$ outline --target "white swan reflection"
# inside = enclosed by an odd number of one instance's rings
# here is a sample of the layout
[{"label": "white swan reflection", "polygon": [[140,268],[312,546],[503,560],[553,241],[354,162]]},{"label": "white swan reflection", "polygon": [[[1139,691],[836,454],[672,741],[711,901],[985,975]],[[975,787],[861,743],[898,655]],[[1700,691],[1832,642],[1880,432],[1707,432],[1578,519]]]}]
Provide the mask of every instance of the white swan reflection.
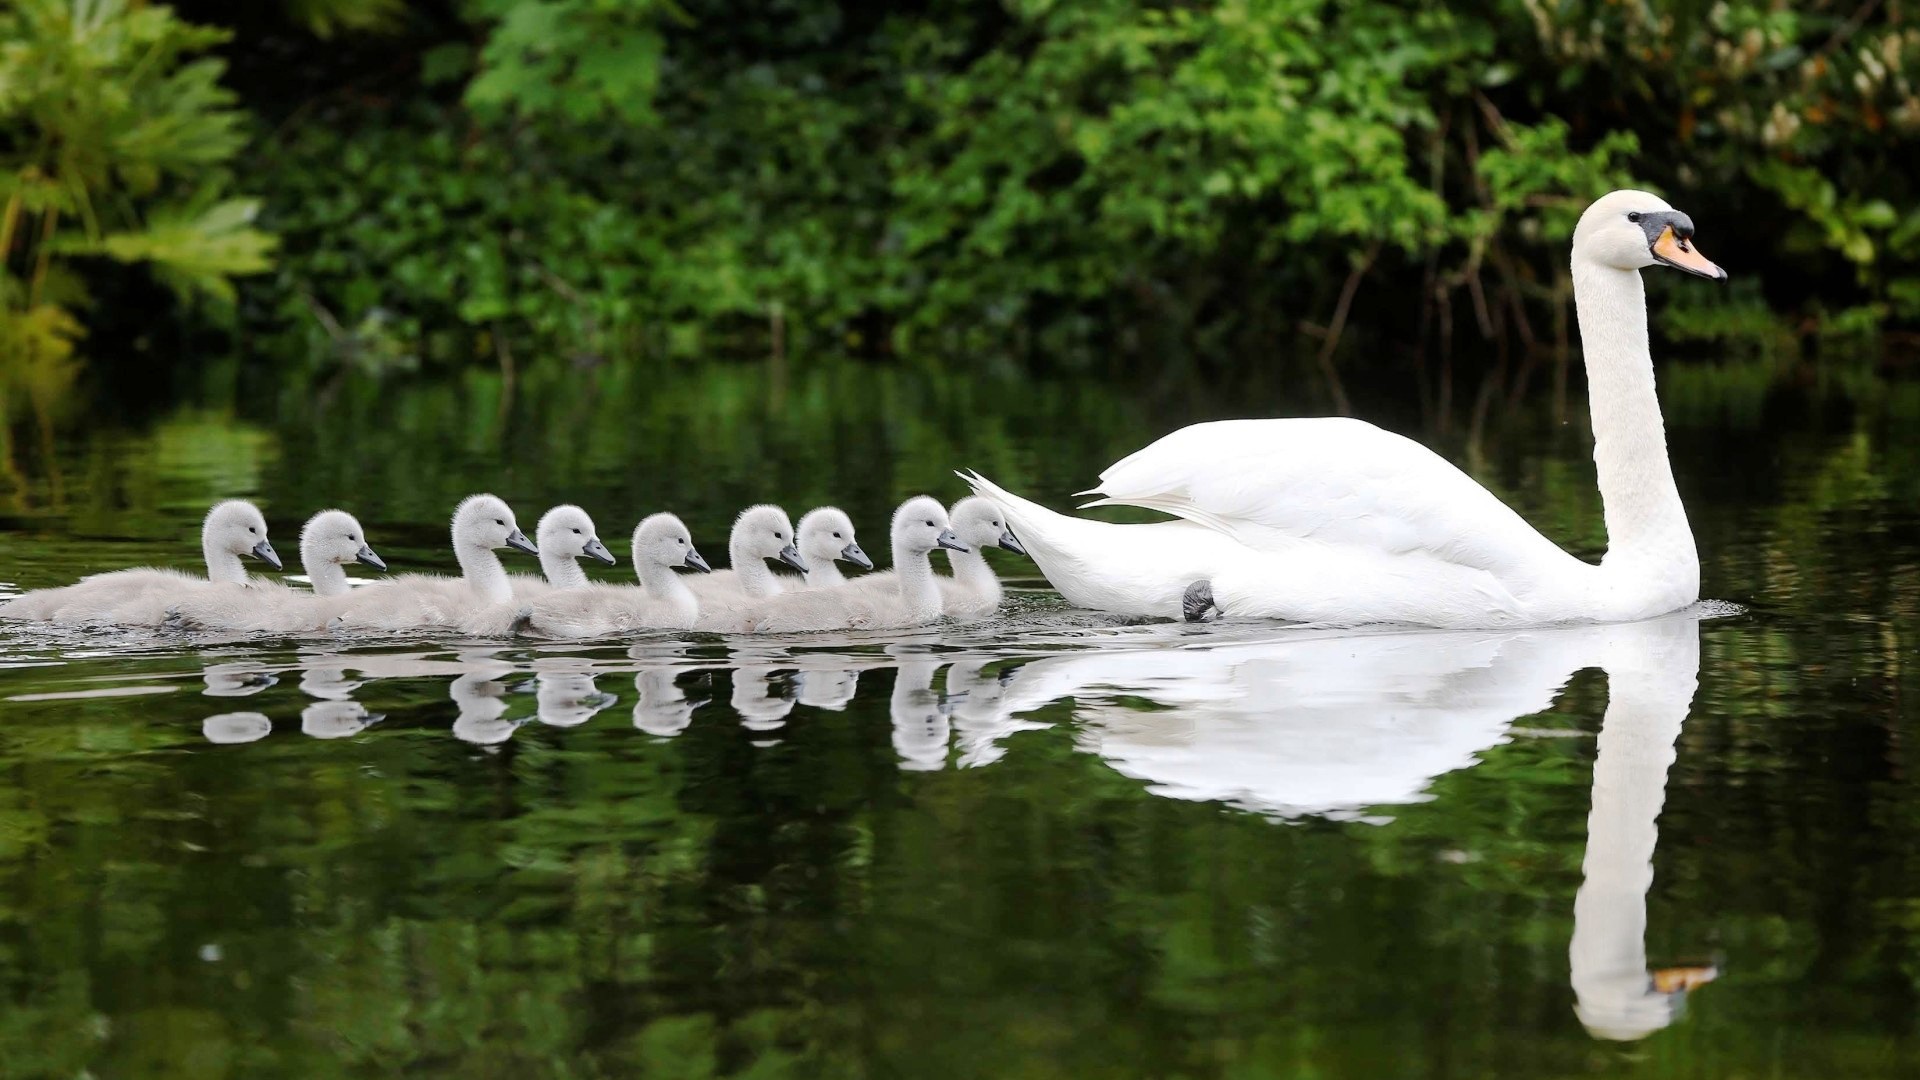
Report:
[{"label": "white swan reflection", "polygon": [[1225,803],[1281,819],[1310,815],[1371,822],[1374,808],[1423,801],[1434,778],[1475,763],[1481,753],[1510,739],[1514,720],[1547,709],[1576,671],[1604,669],[1609,687],[1595,770],[1583,882],[1575,900],[1570,969],[1578,1019],[1595,1038],[1639,1039],[1674,1022],[1689,990],[1715,977],[1710,966],[1649,971],[1645,949],[1646,901],[1668,768],[1697,683],[1699,616],[1687,613],[1641,623],[1488,633],[1393,633],[1335,636],[1305,634],[1261,642],[1056,655],[1022,667],[979,722],[986,731],[1053,702],[1072,700],[1079,745],[1162,796]]}]

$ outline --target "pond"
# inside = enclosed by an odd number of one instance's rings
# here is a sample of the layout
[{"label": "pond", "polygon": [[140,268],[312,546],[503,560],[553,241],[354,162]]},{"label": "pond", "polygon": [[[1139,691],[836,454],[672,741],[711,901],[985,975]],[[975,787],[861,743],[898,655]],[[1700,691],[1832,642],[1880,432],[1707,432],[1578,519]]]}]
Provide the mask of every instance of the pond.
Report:
[{"label": "pond", "polygon": [[[1186,626],[1070,610],[1011,553],[992,555],[1015,589],[995,620],[898,634],[741,639],[669,634],[577,645],[425,637],[299,640],[0,630],[0,1072],[8,1076],[299,1076],[1204,1077],[1911,1076],[1920,1068],[1920,781],[1905,759],[1920,724],[1920,384],[1866,377],[1787,383],[1766,367],[1696,365],[1662,371],[1673,451],[1714,603],[1645,624],[1497,633],[1326,632],[1249,622]],[[491,489],[531,521],[551,502],[580,502],[614,538],[652,509],[678,510],[711,555],[748,502],[845,506],[878,552],[890,504],[916,489],[956,498],[952,468],[973,467],[1058,506],[1120,454],[1197,417],[1308,412],[1310,404],[1276,387],[1060,381],[825,363],[658,371],[632,366],[405,381],[261,379],[215,408],[195,393],[63,436],[49,458],[18,449],[21,491],[0,509],[0,576],[18,590],[141,562],[193,565],[198,516],[216,496],[255,497],[287,554],[302,518],[329,504],[354,510],[394,569],[443,569],[445,518],[460,495]],[[1381,387],[1355,388],[1359,411],[1441,447],[1553,536],[1591,558],[1604,543],[1584,422],[1534,398],[1444,427]]]}]

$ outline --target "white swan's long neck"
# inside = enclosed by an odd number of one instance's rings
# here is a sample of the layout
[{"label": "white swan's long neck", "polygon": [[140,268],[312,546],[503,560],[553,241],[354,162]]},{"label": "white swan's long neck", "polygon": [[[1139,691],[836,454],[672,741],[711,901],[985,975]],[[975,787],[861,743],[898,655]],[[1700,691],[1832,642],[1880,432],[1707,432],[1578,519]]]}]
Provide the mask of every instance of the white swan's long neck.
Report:
[{"label": "white swan's long neck", "polygon": [[561,554],[557,551],[550,552],[544,543],[541,547],[540,560],[544,575],[551,586],[558,589],[582,588],[589,584],[589,580],[581,567],[577,558]]},{"label": "white swan's long neck", "polygon": [[240,556],[218,546],[212,536],[203,535],[203,553],[209,581],[225,583],[244,583],[248,576]]},{"label": "white swan's long neck", "polygon": [[506,603],[512,599],[512,590],[507,574],[499,558],[492,549],[482,545],[455,542],[456,558],[462,570],[464,581],[490,603]]},{"label": "white swan's long neck", "polygon": [[698,601],[695,594],[672,568],[651,560],[636,560],[636,571],[642,588],[647,595],[671,607],[677,618],[690,627],[698,616]]},{"label": "white swan's long neck", "polygon": [[729,549],[729,566],[734,571],[740,588],[748,597],[763,598],[781,593],[783,587],[777,576],[764,559],[749,549],[745,537],[730,538]]},{"label": "white swan's long neck", "polygon": [[1697,598],[1698,560],[1695,545],[1673,476],[1657,394],[1649,344],[1644,285],[1639,271],[1621,270],[1576,258],[1572,269],[1576,307],[1586,361],[1596,465],[1609,543],[1604,565],[1638,569],[1658,566],[1663,574],[1690,573],[1694,592],[1684,602]]},{"label": "white swan's long neck", "polygon": [[1624,635],[1645,627],[1647,632],[1621,638],[1608,659],[1608,705],[1598,740],[1582,883],[1576,895],[1569,958],[1577,1014],[1590,1031],[1604,1038],[1638,1038],[1670,1023],[1675,1013],[1668,998],[1650,987],[1645,944],[1647,895],[1653,880],[1652,860],[1658,838],[1657,820],[1663,805],[1668,771],[1676,757],[1676,743],[1697,685],[1698,625],[1687,620],[1620,629]]},{"label": "white swan's long neck", "polygon": [[313,591],[317,596],[337,596],[346,594],[350,590],[348,574],[340,563],[317,555],[314,559],[302,559]]},{"label": "white swan's long neck", "polygon": [[941,598],[927,552],[917,550],[896,539],[892,546],[892,556],[898,584],[903,601],[916,621],[932,622],[940,616],[942,609]]},{"label": "white swan's long neck", "polygon": [[1001,585],[982,551],[977,546],[970,552],[946,551],[955,582],[970,592],[988,598],[997,606],[1001,597]]},{"label": "white swan's long neck", "polygon": [[831,558],[816,558],[808,559],[808,569],[805,579],[809,587],[822,587],[843,584],[846,579],[836,560]]}]

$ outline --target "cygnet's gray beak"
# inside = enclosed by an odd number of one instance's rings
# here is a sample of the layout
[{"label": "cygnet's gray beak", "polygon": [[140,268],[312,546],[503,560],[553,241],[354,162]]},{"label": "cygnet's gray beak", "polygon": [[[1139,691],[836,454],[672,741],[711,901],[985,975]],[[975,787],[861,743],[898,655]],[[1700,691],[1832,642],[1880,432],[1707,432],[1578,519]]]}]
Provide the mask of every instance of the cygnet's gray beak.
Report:
[{"label": "cygnet's gray beak", "polygon": [[607,565],[613,565],[617,564],[617,559],[596,537],[588,541],[584,548],[585,554]]},{"label": "cygnet's gray beak", "polygon": [[698,551],[690,547],[682,565],[704,573],[711,572],[711,567]]},{"label": "cygnet's gray beak", "polygon": [[516,528],[505,538],[505,545],[536,557],[539,553],[537,548],[521,531]]},{"label": "cygnet's gray beak", "polygon": [[959,540],[950,528],[941,532],[936,542],[938,547],[959,552],[970,552],[971,548]]},{"label": "cygnet's gray beak", "polygon": [[865,570],[871,570],[875,567],[871,560],[856,542],[850,542],[842,550],[839,555],[839,559],[855,565]]},{"label": "cygnet's gray beak", "polygon": [[283,565],[269,541],[264,538],[251,548],[251,554],[256,558],[266,563],[276,571],[281,570]]},{"label": "cygnet's gray beak", "polygon": [[808,567],[794,543],[790,543],[778,553],[778,559],[797,570],[803,573],[807,572]]},{"label": "cygnet's gray beak", "polygon": [[1002,534],[998,542],[999,547],[1021,555],[1028,554],[1011,529],[1006,529]]},{"label": "cygnet's gray beak", "polygon": [[373,550],[369,545],[362,545],[355,556],[356,561],[373,568],[378,571],[384,572],[388,569],[387,565]]}]

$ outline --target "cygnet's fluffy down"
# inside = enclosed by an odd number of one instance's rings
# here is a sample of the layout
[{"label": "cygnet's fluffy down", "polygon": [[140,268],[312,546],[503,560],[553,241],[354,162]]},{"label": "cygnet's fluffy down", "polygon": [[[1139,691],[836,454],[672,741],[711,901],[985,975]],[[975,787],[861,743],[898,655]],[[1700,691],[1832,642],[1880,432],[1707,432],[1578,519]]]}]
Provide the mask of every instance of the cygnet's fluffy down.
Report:
[{"label": "cygnet's fluffy down", "polygon": [[618,561],[599,539],[592,517],[577,505],[563,504],[552,508],[543,515],[537,525],[535,535],[543,576],[513,574],[510,579],[515,601],[524,602],[553,589],[583,588],[591,583],[579,561],[583,558],[591,558],[605,565],[614,566]]},{"label": "cygnet's fluffy down", "polygon": [[842,560],[869,572],[874,565],[858,543],[854,528],[848,515],[836,507],[824,506],[811,510],[801,518],[797,526],[798,548],[807,569],[804,576],[806,587],[813,588],[843,584],[847,580],[838,565]]},{"label": "cygnet's fluffy down", "polygon": [[173,569],[135,568],[89,576],[70,586],[29,592],[0,605],[0,618],[74,625],[105,624],[128,626],[162,626],[171,607],[183,599],[208,589],[243,590],[252,586],[241,559],[255,557],[278,571],[282,565],[268,538],[266,522],[256,507],[239,499],[214,504],[202,524],[202,549],[208,576],[202,579]]},{"label": "cygnet's fluffy down", "polygon": [[739,629],[755,632],[787,632],[844,629],[896,628],[924,625],[937,621],[942,613],[940,592],[929,562],[929,553],[938,548],[959,551],[969,550],[952,531],[946,510],[930,497],[920,496],[905,501],[894,514],[890,535],[895,570],[880,581],[873,581],[877,574],[839,586],[789,592],[752,602],[741,609]]},{"label": "cygnet's fluffy down", "polygon": [[770,505],[756,505],[745,510],[737,517],[729,536],[729,567],[688,582],[705,611],[717,611],[786,591],[784,583],[766,561],[777,560],[805,574],[809,565],[800,555],[793,526],[783,509]]},{"label": "cygnet's fluffy down", "polygon": [[510,582],[496,550],[509,547],[538,556],[538,549],[520,532],[510,507],[495,496],[482,494],[469,497],[457,507],[451,526],[452,547],[463,574],[456,578],[428,575],[404,575],[353,591],[346,597],[334,626],[345,631],[376,630],[387,631],[432,628],[466,629],[469,620],[485,621],[493,608],[508,608],[513,598]]},{"label": "cygnet's fluffy down", "polygon": [[[951,528],[967,550],[948,550],[947,555],[953,574],[934,578],[941,595],[943,615],[952,619],[973,620],[989,617],[998,609],[1003,597],[1002,585],[984,556],[984,549],[995,546],[1021,554],[1025,553],[998,508],[988,500],[978,496],[968,496],[954,503],[950,513]],[[863,589],[895,589],[894,572],[889,569],[851,581],[848,586]]]},{"label": "cygnet's fluffy down", "polygon": [[688,586],[688,580],[674,571],[681,566],[706,573],[710,567],[694,546],[687,526],[672,513],[650,515],[636,527],[632,540],[633,561],[639,586],[592,584],[576,589],[557,589],[534,598],[517,612],[511,627],[536,636],[576,639],[618,635],[646,629],[691,629],[697,624],[700,603]]},{"label": "cygnet's fluffy down", "polygon": [[296,589],[277,583],[264,583],[243,589],[214,589],[198,591],[179,600],[170,611],[168,625],[179,629],[287,633],[322,631],[337,617],[352,587],[345,566],[356,562],[384,572],[386,565],[367,542],[358,519],[341,510],[325,510],[313,516],[302,529],[300,542],[301,562],[311,583],[311,591]]}]

